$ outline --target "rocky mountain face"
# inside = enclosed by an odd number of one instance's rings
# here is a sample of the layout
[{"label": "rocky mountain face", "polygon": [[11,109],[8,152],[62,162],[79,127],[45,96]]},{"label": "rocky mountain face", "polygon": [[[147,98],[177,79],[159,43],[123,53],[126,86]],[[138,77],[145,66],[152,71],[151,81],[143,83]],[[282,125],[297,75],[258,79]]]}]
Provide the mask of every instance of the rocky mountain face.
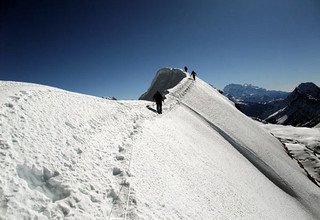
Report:
[{"label": "rocky mountain face", "polygon": [[244,102],[235,102],[235,106],[242,112],[248,116],[250,117],[257,118],[263,120],[270,116],[272,114],[276,112],[280,109],[284,108],[286,104],[285,103],[283,99],[282,100],[278,100],[269,102],[268,103],[264,102],[265,103]]},{"label": "rocky mountain face", "polygon": [[320,121],[320,88],[313,83],[309,82],[307,83],[302,83],[297,87],[294,90],[283,102],[285,103],[285,107],[280,109],[276,112],[265,119],[267,122],[287,125],[300,126],[312,127],[317,125]]},{"label": "rocky mountain face", "polygon": [[285,92],[277,91],[269,91],[261,88],[246,84],[242,85],[230,86],[236,84],[231,84],[225,87],[224,91],[226,96],[233,101],[238,109],[248,116],[260,119],[271,123],[288,125],[312,127],[320,123],[320,88],[313,83],[309,82],[306,83],[302,83],[291,93],[284,98]]}]

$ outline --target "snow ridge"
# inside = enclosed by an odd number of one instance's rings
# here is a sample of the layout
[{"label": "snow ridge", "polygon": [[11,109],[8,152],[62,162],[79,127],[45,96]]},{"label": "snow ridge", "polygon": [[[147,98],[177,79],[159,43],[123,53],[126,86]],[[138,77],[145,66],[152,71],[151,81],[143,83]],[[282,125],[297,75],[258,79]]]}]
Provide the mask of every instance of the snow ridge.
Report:
[{"label": "snow ridge", "polygon": [[194,82],[190,77],[187,82],[179,84],[180,85],[171,90],[169,95],[177,99],[179,104],[183,105],[207,123],[215,130],[226,140],[245,157],[259,170],[276,185],[284,191],[293,197],[297,197],[297,195],[284,179],[279,176],[274,170],[258,157],[249,149],[243,146],[237,141],[235,140],[220,128],[216,125],[215,125],[198,112],[193,109],[182,101],[181,100],[186,93],[190,89]]},{"label": "snow ridge", "polygon": [[154,91],[160,89],[166,94],[163,115],[155,114],[151,101],[113,101],[33,84],[0,82],[0,170],[0,217],[16,219],[28,218],[41,219],[198,219],[317,219],[319,215],[319,193],[315,185],[307,179],[300,169],[285,153],[280,142],[236,109],[228,99],[199,78],[194,81],[183,70],[167,68],[159,71],[149,90],[143,95],[149,99]]},{"label": "snow ridge", "polygon": [[[198,79],[188,86],[180,84],[171,90],[167,98],[175,100],[178,105],[167,115],[172,115],[171,118],[176,118],[180,115],[186,115],[184,108],[204,121],[226,141],[243,155],[258,170],[274,184],[291,198],[295,198],[295,200],[300,202],[314,217],[319,215],[318,207],[319,195],[312,194],[317,190],[305,176],[300,175],[293,177],[287,173],[296,173],[300,168],[296,167],[296,164],[292,163],[287,155],[283,153],[281,144],[277,140],[266,133],[253,124],[250,119],[240,114],[229,101],[210,86],[199,79]],[[186,93],[179,91],[178,86],[188,88],[188,92]],[[276,216],[276,218],[289,218],[290,217],[279,217],[282,213],[283,209]],[[301,181],[304,182],[304,187],[301,187]],[[178,213],[180,218],[185,215]],[[300,218],[296,216],[291,216],[290,218]],[[269,211],[268,218],[272,218]],[[308,189],[309,194],[304,191]],[[217,218],[222,218],[212,214]],[[306,216],[302,218],[312,218]],[[164,114],[161,118],[166,117]],[[295,207],[292,211],[297,210]],[[274,197],[280,198],[274,195]],[[261,215],[259,218],[263,218]]]}]

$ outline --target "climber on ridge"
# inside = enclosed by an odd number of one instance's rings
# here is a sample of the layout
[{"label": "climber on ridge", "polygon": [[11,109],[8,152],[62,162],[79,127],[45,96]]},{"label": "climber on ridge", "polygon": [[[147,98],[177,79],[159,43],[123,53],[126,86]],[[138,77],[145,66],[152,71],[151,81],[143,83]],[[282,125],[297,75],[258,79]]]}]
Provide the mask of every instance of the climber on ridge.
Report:
[{"label": "climber on ridge", "polygon": [[197,75],[194,70],[193,72],[192,70],[191,75],[195,81],[195,76]]},{"label": "climber on ridge", "polygon": [[155,101],[157,106],[157,110],[158,114],[162,114],[162,102],[164,102],[164,98],[158,90],[154,95],[153,98],[154,102]]}]

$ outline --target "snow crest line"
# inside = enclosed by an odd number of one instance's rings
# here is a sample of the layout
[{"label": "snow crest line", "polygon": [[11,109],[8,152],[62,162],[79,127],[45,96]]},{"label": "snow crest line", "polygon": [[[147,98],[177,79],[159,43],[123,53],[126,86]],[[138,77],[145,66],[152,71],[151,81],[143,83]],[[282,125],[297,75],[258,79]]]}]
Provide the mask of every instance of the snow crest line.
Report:
[{"label": "snow crest line", "polygon": [[187,78],[187,81],[186,82],[179,85],[175,88],[174,88],[172,92],[171,92],[168,94],[176,98],[183,98],[189,90],[190,90],[194,83],[194,80],[190,79],[192,78]]},{"label": "snow crest line", "polygon": [[177,105],[175,104],[180,104],[181,101],[179,100],[181,99],[187,94],[194,84],[194,80],[190,79],[192,78],[187,78],[187,80],[186,82],[179,85],[173,89],[172,88],[172,92],[169,92],[168,95],[174,98],[175,101],[178,101],[176,102],[170,102],[169,100],[168,106],[169,104],[168,110],[170,111]]},{"label": "snow crest line", "polygon": [[[163,113],[165,113],[165,111],[170,111],[176,107],[176,104],[179,104],[181,98],[182,99],[192,87],[195,81],[190,78],[186,77],[186,82],[181,83],[175,87],[170,89],[168,89],[172,91],[167,91],[169,92],[165,95],[168,100],[167,99],[166,104],[167,105],[163,106]],[[155,109],[155,103],[153,103],[151,104],[146,106],[148,109],[156,113],[158,112]],[[174,100],[167,98],[167,96],[170,96],[174,98]]]},{"label": "snow crest line", "polygon": [[268,165],[258,157],[251,151],[243,146],[235,140],[225,132],[217,126],[215,125],[199,113],[190,107],[186,104],[182,102],[180,102],[180,103],[207,123],[216,131],[227,141],[239,152],[247,159],[263,174],[272,182],[281,189],[288,194],[293,197],[297,198],[298,196],[285,180],[284,180]]}]

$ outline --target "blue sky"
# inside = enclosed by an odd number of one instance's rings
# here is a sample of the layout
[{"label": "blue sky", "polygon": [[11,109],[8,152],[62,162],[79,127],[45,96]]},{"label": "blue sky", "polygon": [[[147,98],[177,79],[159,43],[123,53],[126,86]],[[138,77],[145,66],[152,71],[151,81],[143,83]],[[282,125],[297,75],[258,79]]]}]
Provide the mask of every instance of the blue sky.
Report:
[{"label": "blue sky", "polygon": [[0,8],[0,80],[24,81],[49,85],[72,91],[99,96],[114,96],[120,99],[136,99],[148,88],[157,70],[163,67],[181,67],[188,66],[189,70],[195,70],[201,78],[221,89],[229,83],[251,83],[268,89],[291,90],[301,82],[311,81],[320,86],[320,1],[316,0],[170,0],[143,0],[125,1],[121,0],[111,1],[98,0],[92,1],[50,1],[26,0],[14,1],[4,0]]}]

